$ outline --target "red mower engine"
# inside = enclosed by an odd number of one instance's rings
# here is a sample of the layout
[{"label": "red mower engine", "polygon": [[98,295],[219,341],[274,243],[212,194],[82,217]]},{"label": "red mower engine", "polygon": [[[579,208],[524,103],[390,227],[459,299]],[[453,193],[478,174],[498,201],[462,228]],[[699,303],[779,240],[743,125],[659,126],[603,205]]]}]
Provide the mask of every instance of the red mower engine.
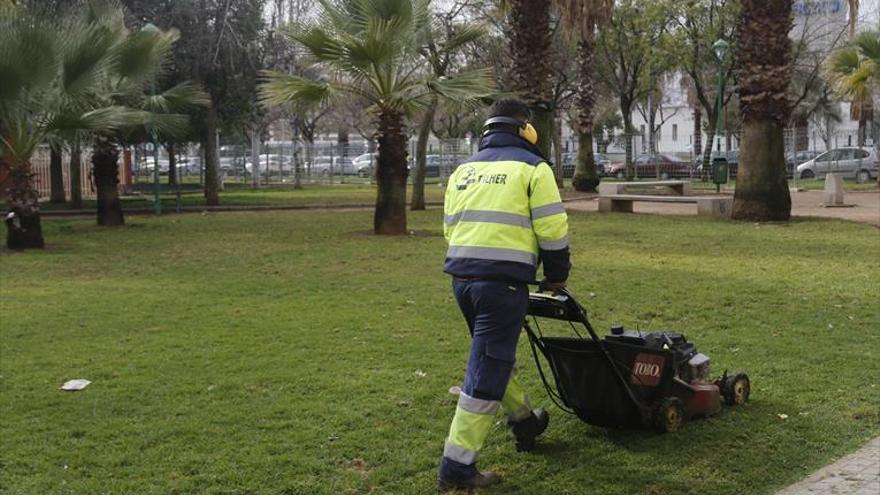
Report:
[{"label": "red mower engine", "polygon": [[[655,426],[662,431],[676,431],[685,418],[713,415],[722,409],[722,397],[727,404],[734,406],[748,401],[749,389],[748,377],[743,373],[730,378],[726,374],[715,380],[710,379],[710,360],[708,356],[698,352],[695,345],[687,341],[683,335],[675,332],[644,332],[632,330],[626,330],[621,326],[613,326],[610,335],[605,335],[604,342],[616,348],[619,354],[621,348],[614,344],[623,344],[630,348],[640,348],[644,350],[636,355],[632,362],[632,374],[641,378],[634,385],[650,386],[652,382],[644,377],[655,371],[659,375],[663,369],[662,364],[658,367],[656,355],[648,355],[645,351],[659,352],[672,358],[671,369],[673,375],[669,395],[656,405]],[[654,381],[659,383],[659,376]]]}]

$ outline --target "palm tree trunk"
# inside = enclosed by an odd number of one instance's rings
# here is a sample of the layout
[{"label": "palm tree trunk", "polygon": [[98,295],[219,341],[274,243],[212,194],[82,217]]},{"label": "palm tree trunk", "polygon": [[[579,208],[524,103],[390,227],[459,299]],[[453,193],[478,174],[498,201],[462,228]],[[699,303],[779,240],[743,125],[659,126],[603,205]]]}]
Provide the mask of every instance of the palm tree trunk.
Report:
[{"label": "palm tree trunk", "polygon": [[786,175],[784,151],[784,127],[790,112],[787,91],[791,76],[791,42],[788,35],[792,25],[792,0],[742,0],[740,17],[737,24],[737,34],[740,41],[740,54],[737,58],[742,119],[742,142],[732,216],[736,219],[755,221],[789,220],[790,216],[791,200]]},{"label": "palm tree trunk", "polygon": [[402,113],[391,110],[384,110],[379,114],[378,138],[377,177],[377,199],[374,217],[374,233],[381,235],[401,235],[407,232],[406,212],[407,146]]},{"label": "palm tree trunk", "polygon": [[5,218],[7,230],[7,247],[12,250],[21,250],[45,247],[42,233],[39,209],[38,193],[34,183],[34,177],[29,164],[15,166],[10,166],[7,181],[9,185],[8,190],[8,212]]},{"label": "palm tree trunk", "polygon": [[428,142],[437,104],[437,99],[435,96],[424,115],[419,130],[416,146],[415,166],[413,176],[413,187],[410,208],[413,211],[426,209],[425,200],[425,189],[426,155]]},{"label": "palm tree trunk", "polygon": [[79,138],[74,138],[71,144],[71,149],[69,166],[70,174],[70,209],[78,209],[82,208],[82,188],[81,184],[82,170],[82,163],[81,165],[82,155]]},{"label": "palm tree trunk", "polygon": [[551,47],[550,18],[550,2],[529,0],[511,0],[511,32],[509,45],[513,64],[512,76],[513,80],[513,89],[521,95],[532,110],[532,123],[538,133],[539,139],[537,145],[545,157],[550,157],[553,120],[550,103],[552,91],[550,45]]},{"label": "palm tree trunk", "polygon": [[119,151],[113,137],[105,134],[99,134],[95,139],[92,156],[93,174],[96,187],[97,205],[97,224],[103,226],[116,226],[125,224],[118,189],[119,180],[118,173],[118,165]]},{"label": "palm tree trunk", "polygon": [[577,94],[578,116],[577,120],[578,150],[572,184],[575,190],[585,192],[595,192],[600,181],[597,172],[593,151],[593,136],[595,96],[595,86],[593,78],[594,66],[594,39],[591,32],[587,32],[578,43],[578,77]]},{"label": "palm tree trunk", "polygon": [[50,203],[61,204],[66,202],[63,178],[63,157],[62,148],[60,144],[55,143],[50,145]]},{"label": "palm tree trunk", "polygon": [[218,118],[215,107],[212,105],[207,108],[206,113],[204,132],[202,140],[205,156],[205,179],[204,177],[206,205],[211,206],[219,205],[219,162],[217,136],[218,122]]}]

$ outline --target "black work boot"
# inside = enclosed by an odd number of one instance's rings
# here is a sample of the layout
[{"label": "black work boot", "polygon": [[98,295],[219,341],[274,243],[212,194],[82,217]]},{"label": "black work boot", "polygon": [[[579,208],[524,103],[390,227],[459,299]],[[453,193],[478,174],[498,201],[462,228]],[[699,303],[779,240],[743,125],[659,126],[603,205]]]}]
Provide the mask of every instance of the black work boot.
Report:
[{"label": "black work boot", "polygon": [[537,409],[532,412],[530,416],[520,421],[508,421],[508,425],[515,437],[516,449],[519,452],[529,452],[534,449],[537,437],[545,431],[549,423],[549,415],[544,409]]},{"label": "black work boot", "polygon": [[446,458],[442,458],[440,466],[438,480],[438,492],[444,492],[462,489],[470,489],[487,487],[499,482],[501,480],[500,476],[493,472],[480,472],[474,464],[466,465],[456,462]]},{"label": "black work boot", "polygon": [[438,492],[442,493],[450,491],[463,489],[467,490],[486,487],[495,484],[501,480],[500,476],[493,472],[478,472],[473,476],[466,479],[450,479],[438,478]]}]

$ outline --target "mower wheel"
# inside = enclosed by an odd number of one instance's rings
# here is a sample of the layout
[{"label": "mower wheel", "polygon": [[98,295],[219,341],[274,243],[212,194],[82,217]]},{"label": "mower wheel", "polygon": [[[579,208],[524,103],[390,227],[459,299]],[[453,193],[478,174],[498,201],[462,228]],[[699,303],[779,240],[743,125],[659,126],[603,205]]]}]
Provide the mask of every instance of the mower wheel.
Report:
[{"label": "mower wheel", "polygon": [[669,396],[663,399],[657,406],[654,413],[654,425],[657,431],[661,433],[672,432],[678,431],[681,427],[685,419],[685,413],[682,401],[676,397]]},{"label": "mower wheel", "polygon": [[721,392],[725,400],[726,404],[731,406],[743,404],[749,400],[750,392],[750,381],[748,376],[744,373],[738,373],[727,377],[721,384]]}]

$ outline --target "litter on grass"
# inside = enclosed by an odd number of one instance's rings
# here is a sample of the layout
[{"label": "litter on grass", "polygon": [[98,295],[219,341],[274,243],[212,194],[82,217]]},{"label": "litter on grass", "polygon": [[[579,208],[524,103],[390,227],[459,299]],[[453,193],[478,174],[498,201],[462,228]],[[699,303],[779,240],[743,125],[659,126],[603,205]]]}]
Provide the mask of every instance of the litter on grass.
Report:
[{"label": "litter on grass", "polygon": [[88,386],[92,382],[86,379],[74,379],[66,382],[61,386],[61,390],[68,391],[77,391],[82,390]]}]

